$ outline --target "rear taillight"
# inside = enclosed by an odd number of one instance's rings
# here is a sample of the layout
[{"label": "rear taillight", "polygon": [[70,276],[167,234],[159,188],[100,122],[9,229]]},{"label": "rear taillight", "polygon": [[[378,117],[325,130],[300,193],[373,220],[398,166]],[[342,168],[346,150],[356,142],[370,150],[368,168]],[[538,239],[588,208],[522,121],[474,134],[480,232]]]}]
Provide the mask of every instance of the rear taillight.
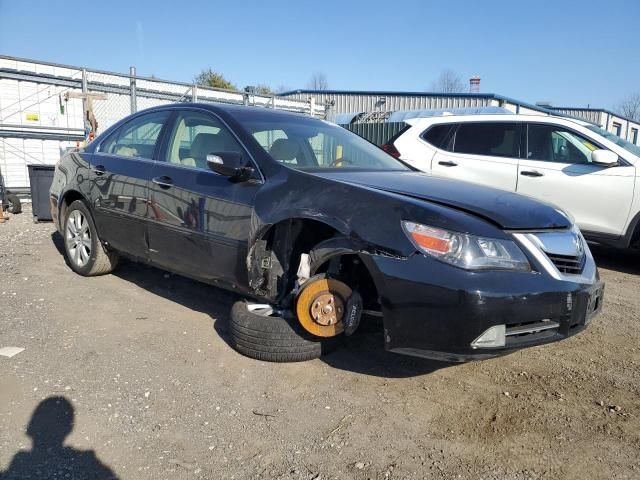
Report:
[{"label": "rear taillight", "polygon": [[387,153],[395,158],[399,158],[401,154],[400,153],[394,145],[393,143],[387,143],[381,146],[381,148]]}]

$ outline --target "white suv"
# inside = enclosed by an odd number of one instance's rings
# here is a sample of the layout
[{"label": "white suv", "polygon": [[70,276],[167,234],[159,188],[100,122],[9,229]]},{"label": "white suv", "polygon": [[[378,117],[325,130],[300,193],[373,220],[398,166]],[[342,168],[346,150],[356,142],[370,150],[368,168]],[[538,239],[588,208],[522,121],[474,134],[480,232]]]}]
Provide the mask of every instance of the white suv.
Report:
[{"label": "white suv", "polygon": [[622,247],[637,245],[640,238],[640,193],[636,189],[636,180],[640,175],[640,148],[587,122],[565,117],[506,114],[494,115],[455,115],[408,119],[408,127],[382,148],[420,170],[440,176],[458,179],[520,193],[555,204],[572,215],[587,239],[604,244]]}]

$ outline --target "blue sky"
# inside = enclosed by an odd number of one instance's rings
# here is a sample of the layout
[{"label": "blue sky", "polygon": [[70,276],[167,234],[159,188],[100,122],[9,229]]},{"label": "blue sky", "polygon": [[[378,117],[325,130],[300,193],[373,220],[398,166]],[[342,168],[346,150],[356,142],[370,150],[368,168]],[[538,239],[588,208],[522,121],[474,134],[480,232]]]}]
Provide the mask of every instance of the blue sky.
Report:
[{"label": "blue sky", "polygon": [[0,0],[0,54],[9,55],[122,72],[135,64],[139,74],[189,82],[202,69],[211,66],[239,86],[261,83],[276,87],[305,88],[313,71],[324,72],[332,89],[403,90],[426,91],[443,68],[455,69],[465,80],[472,75],[482,76],[482,92],[498,93],[531,102],[543,100],[561,105],[612,107],[628,93],[640,91],[640,4],[637,0],[579,1],[503,1],[481,0],[429,1],[376,0],[266,1],[108,1]]}]

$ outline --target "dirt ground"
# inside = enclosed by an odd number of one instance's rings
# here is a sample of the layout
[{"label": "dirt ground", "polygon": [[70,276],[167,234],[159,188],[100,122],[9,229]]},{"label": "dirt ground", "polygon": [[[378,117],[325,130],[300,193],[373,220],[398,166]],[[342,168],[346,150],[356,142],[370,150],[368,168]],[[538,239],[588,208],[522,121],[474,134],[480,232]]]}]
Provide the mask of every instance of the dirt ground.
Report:
[{"label": "dirt ground", "polygon": [[640,254],[593,248],[606,288],[604,311],[585,332],[566,341],[483,362],[452,365],[394,355],[383,351],[380,324],[368,324],[341,350],[316,361],[294,364],[274,364],[247,359],[228,345],[227,320],[232,294],[145,266],[124,262],[114,275],[88,279],[72,273],[61,256],[61,241],[50,224],[33,224],[29,210],[0,225],[0,347],[12,346],[26,349],[11,358],[0,356],[0,469],[0,478],[244,479],[401,479],[405,478],[464,479],[640,479]]}]

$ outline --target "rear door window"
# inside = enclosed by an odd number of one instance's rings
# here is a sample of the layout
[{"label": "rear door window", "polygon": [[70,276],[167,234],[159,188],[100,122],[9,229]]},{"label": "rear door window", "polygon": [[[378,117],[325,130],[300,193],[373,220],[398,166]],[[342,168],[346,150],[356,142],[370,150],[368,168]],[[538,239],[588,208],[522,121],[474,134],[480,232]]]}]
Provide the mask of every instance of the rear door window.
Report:
[{"label": "rear door window", "polygon": [[498,122],[488,122],[484,123],[461,123],[455,134],[454,145],[454,152],[459,153],[488,156],[507,157],[511,157],[515,158],[519,157],[520,141],[520,123]]},{"label": "rear door window", "polygon": [[155,112],[137,117],[126,123],[115,132],[104,142],[100,145],[99,152],[121,156],[148,159],[153,159],[158,139],[164,125],[171,113],[167,111]]},{"label": "rear door window", "polygon": [[421,136],[428,143],[437,148],[448,151],[453,151],[453,141],[456,128],[459,124],[438,124],[440,125],[435,125],[426,130]]}]

